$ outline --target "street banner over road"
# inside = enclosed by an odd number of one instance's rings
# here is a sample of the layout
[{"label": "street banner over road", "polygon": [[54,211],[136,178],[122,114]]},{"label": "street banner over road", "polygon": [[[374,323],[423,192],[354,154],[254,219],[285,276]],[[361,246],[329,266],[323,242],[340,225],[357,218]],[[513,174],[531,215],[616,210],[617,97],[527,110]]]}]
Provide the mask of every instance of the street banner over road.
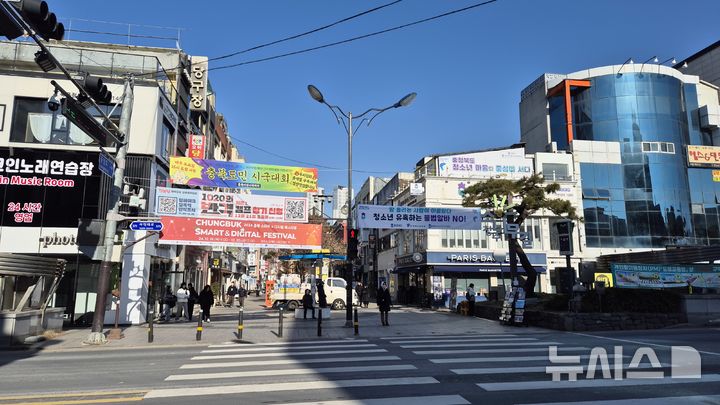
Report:
[{"label": "street banner over road", "polygon": [[158,187],[156,191],[155,214],[161,216],[199,217],[212,218],[228,218],[246,220],[255,220],[273,222],[308,222],[308,201],[306,197],[292,197],[246,194],[214,192],[207,191]]},{"label": "street banner over road", "polygon": [[477,230],[481,229],[481,216],[480,209],[470,208],[415,207],[407,206],[363,205],[358,205],[358,227],[369,229],[470,229]]},{"label": "street banner over road", "polygon": [[533,173],[533,160],[525,158],[525,152],[524,148],[510,149],[463,154],[443,156],[438,157],[438,177],[449,177],[466,179],[470,178],[475,179],[493,178],[520,179],[524,177],[530,177]]},{"label": "street banner over road", "polygon": [[225,246],[292,249],[320,249],[322,242],[322,226],[313,224],[281,223],[236,220],[230,219],[193,218],[187,217],[160,217],[164,228],[158,244],[209,246]]},{"label": "street banner over road", "polygon": [[308,168],[232,162],[192,158],[188,157],[171,157],[170,166],[170,176],[173,184],[259,190],[304,193],[317,191],[318,172],[316,168]]},{"label": "street banner over road", "polygon": [[614,286],[622,288],[674,288],[691,286],[702,288],[720,288],[720,266],[684,264],[673,265],[651,264],[611,263],[610,267],[614,277]]}]

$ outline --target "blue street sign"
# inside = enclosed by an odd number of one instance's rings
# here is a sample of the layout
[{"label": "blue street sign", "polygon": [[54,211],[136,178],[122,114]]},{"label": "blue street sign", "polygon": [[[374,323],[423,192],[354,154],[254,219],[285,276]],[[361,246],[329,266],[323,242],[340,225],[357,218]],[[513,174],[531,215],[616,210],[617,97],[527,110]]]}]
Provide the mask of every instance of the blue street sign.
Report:
[{"label": "blue street sign", "polygon": [[98,166],[100,171],[109,177],[113,177],[115,167],[114,162],[111,157],[110,157],[104,153],[99,153],[99,164]]},{"label": "blue street sign", "polygon": [[152,221],[133,221],[130,225],[131,230],[136,231],[162,231],[164,225],[160,222]]}]

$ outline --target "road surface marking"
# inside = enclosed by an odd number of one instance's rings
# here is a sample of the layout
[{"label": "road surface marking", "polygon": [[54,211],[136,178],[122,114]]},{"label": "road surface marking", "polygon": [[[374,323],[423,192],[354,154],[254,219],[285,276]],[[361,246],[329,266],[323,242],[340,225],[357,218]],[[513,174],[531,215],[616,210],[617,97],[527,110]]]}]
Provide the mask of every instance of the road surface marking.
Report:
[{"label": "road surface marking", "polygon": [[390,341],[390,343],[395,344],[408,344],[425,343],[423,344],[432,343],[452,343],[475,342],[493,342],[516,341],[536,341],[539,339],[533,338],[503,338],[481,339],[473,338],[471,339],[441,339],[429,341],[425,340],[406,340]]},{"label": "road surface marking", "polygon": [[[309,345],[317,345],[319,344],[324,345],[330,343],[344,343],[365,342],[369,341],[365,339],[343,339],[341,340],[330,340],[324,341],[320,340],[310,341],[298,341],[280,342],[258,343],[234,343],[234,345],[243,347],[262,346],[266,346]],[[229,344],[222,344],[220,345],[209,345],[208,348],[228,348]]]},{"label": "road surface marking", "polygon": [[271,350],[324,350],[332,348],[347,348],[370,347],[377,347],[377,344],[354,344],[350,345],[332,345],[316,346],[318,345],[310,346],[294,346],[282,348],[264,347],[253,347],[255,346],[233,348],[212,350],[204,350],[200,353],[218,353],[241,352],[266,351]]},{"label": "road surface marking", "polygon": [[88,404],[111,403],[122,403],[138,401],[142,401],[145,397],[116,397],[112,398],[92,399],[79,399],[75,400],[71,399],[56,401],[28,402],[12,403],[12,405],[77,405]]},{"label": "road surface marking", "polygon": [[222,378],[233,378],[288,375],[307,375],[327,373],[360,372],[400,371],[401,370],[413,370],[418,369],[412,365],[386,365],[384,366],[358,366],[342,367],[320,368],[315,369],[307,368],[285,369],[259,370],[235,372],[209,373],[174,375],[167,377],[165,381],[195,380]]},{"label": "road surface marking", "polygon": [[698,379],[684,379],[667,377],[650,379],[627,379],[623,380],[607,379],[588,379],[573,381],[529,381],[515,382],[493,383],[481,383],[476,385],[487,391],[512,391],[571,388],[618,387],[652,385],[683,384],[720,382],[720,374],[710,374]]},{"label": "road surface marking", "polygon": [[344,354],[375,353],[382,353],[388,351],[385,349],[363,349],[359,350],[343,350],[317,351],[294,353],[279,352],[267,353],[232,354],[197,356],[191,358],[191,360],[206,360],[229,359],[251,358],[256,357],[279,357],[302,356],[310,356]]},{"label": "road surface marking", "polygon": [[[485,357],[463,358],[454,358],[432,359],[428,360],[436,364],[459,363],[463,363],[478,362],[483,363],[502,362],[525,361],[549,361],[549,357],[547,356],[516,356],[494,357]],[[580,359],[586,359],[590,357],[589,355],[580,355]],[[623,357],[629,357],[628,355]]]},{"label": "road surface marking", "polygon": [[[546,366],[529,366],[527,367],[503,367],[481,368],[455,369],[449,370],[452,372],[459,375],[473,375],[496,374],[514,374],[525,373],[546,372]],[[638,367],[634,367],[631,369],[625,365],[624,370],[632,370],[640,368],[655,368],[650,364],[639,364]],[[670,365],[661,363],[661,367],[670,367]],[[583,366],[583,373],[587,370],[587,366]]]},{"label": "road surface marking", "polygon": [[467,343],[454,343],[430,344],[406,345],[402,345],[399,347],[408,349],[421,348],[453,347],[466,347],[470,346],[477,347],[490,347],[513,346],[527,346],[531,345],[536,346],[540,345],[549,346],[558,345],[562,345],[562,343],[556,342],[522,342],[500,343],[474,343],[471,342]]},{"label": "road surface marking", "polygon": [[27,399],[57,398],[66,397],[98,396],[120,395],[139,394],[144,394],[148,392],[148,390],[125,390],[121,391],[94,391],[90,392],[86,391],[82,392],[71,392],[51,393],[31,395],[26,395],[8,396],[0,397],[0,401],[22,400]]},{"label": "road surface marking", "polygon": [[[672,348],[674,346],[670,345],[658,344],[646,342],[632,340],[607,337],[603,336],[599,336],[575,332],[566,332],[568,333],[581,336],[588,337],[603,339],[622,342],[629,343],[637,344],[643,346],[652,346],[668,348]],[[720,353],[704,351],[697,350],[699,353],[717,356],[720,356]]]},{"label": "road surface marking", "polygon": [[460,395],[439,395],[437,396],[398,397],[394,398],[368,399],[358,400],[344,400],[304,402],[292,403],[280,403],[274,405],[316,405],[320,404],[325,405],[413,405],[422,404],[445,405],[464,405],[471,404]]},{"label": "road surface marking", "polygon": [[515,337],[519,335],[513,334],[466,334],[462,335],[437,335],[415,336],[405,336],[383,337],[379,339],[386,340],[391,340],[414,339],[433,339],[456,338],[470,338],[493,337]]},{"label": "road surface marking", "polygon": [[158,398],[185,397],[196,396],[213,396],[246,393],[290,391],[302,391],[324,389],[337,389],[359,387],[370,387],[433,384],[440,382],[434,378],[430,377],[407,377],[401,378],[361,379],[327,381],[286,382],[265,384],[231,385],[225,385],[219,390],[217,386],[201,387],[181,387],[169,389],[155,389],[145,395],[145,399]]},{"label": "road surface marking", "polygon": [[[418,351],[411,352],[418,355],[428,355],[451,354],[489,353],[497,353],[499,349],[469,349],[467,350],[440,350]],[[548,352],[549,348],[539,347],[534,347],[530,348],[502,349],[502,353],[511,353],[534,352]],[[557,351],[570,351],[591,350],[587,347],[564,347],[560,346]]]},{"label": "road surface marking", "polygon": [[296,360],[292,359],[280,360],[243,361],[235,362],[224,362],[204,363],[188,364],[180,366],[180,369],[195,369],[204,368],[227,367],[255,366],[274,365],[302,365],[312,363],[339,363],[365,361],[391,361],[400,360],[399,356],[370,356],[366,357],[348,357],[328,358],[310,359]]},{"label": "road surface marking", "polygon": [[679,403],[688,404],[715,404],[720,403],[720,395],[710,395],[708,396],[688,396],[668,397],[633,399],[592,401],[570,402],[561,402],[545,403],[527,404],[530,405],[593,405],[597,404],[630,405],[640,404],[661,405],[675,405]]}]

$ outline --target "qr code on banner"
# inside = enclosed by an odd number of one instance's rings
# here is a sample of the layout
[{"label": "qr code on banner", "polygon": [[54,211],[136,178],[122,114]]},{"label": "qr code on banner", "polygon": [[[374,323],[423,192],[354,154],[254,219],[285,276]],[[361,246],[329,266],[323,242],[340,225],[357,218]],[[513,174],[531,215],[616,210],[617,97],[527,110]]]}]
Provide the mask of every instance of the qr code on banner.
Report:
[{"label": "qr code on banner", "polygon": [[156,214],[167,214],[171,215],[178,214],[178,199],[175,197],[158,197],[158,205],[156,208]]},{"label": "qr code on banner", "polygon": [[307,199],[285,199],[285,221],[303,221],[307,219],[307,207],[306,209]]}]

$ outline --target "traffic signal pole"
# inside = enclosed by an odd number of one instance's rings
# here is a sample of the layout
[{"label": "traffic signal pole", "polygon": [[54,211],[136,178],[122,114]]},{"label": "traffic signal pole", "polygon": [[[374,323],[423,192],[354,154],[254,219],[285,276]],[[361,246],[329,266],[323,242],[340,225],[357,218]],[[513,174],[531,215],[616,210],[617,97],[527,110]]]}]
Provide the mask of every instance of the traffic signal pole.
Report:
[{"label": "traffic signal pole", "polygon": [[[125,168],[125,160],[127,153],[131,119],[133,107],[134,95],[133,91],[134,87],[133,77],[129,76],[125,80],[121,116],[119,126],[120,131],[124,136],[124,141],[120,146],[115,158],[116,166],[113,181],[113,186],[110,194],[109,207],[106,217],[104,244],[104,257],[101,263],[97,287],[97,295],[91,332],[86,339],[84,343],[97,345],[106,343],[107,339],[103,331],[106,301],[109,285],[110,276],[112,269],[112,257],[119,213]],[[120,260],[122,272],[122,256]]]},{"label": "traffic signal pole", "polygon": [[345,228],[347,247],[346,257],[347,261],[346,272],[346,320],[345,327],[351,328],[353,325],[352,308],[353,310],[352,295],[353,265],[351,260],[350,243],[350,231],[353,227],[352,220],[352,199],[353,195],[352,188],[352,146],[353,134],[352,113],[349,111],[348,124],[348,187],[347,194],[348,192],[347,204],[348,208],[346,230]]}]

